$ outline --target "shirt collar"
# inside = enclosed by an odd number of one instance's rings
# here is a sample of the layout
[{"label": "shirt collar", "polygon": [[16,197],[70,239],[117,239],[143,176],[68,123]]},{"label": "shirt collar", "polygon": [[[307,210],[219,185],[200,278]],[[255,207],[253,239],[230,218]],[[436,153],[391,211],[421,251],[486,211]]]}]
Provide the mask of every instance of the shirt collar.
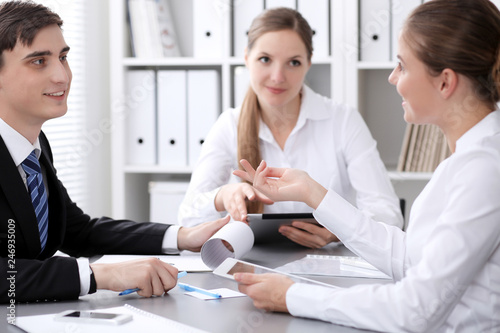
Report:
[{"label": "shirt collar", "polygon": [[493,135],[500,132],[500,111],[496,110],[489,114],[474,126],[470,129],[457,140],[456,147],[456,151],[460,151],[478,142],[482,139]]},{"label": "shirt collar", "polygon": [[[327,97],[322,96],[313,91],[312,89],[305,85],[303,85],[301,92],[302,96],[299,117],[295,126],[290,135],[291,136],[305,125],[308,119],[315,120],[320,120],[329,118],[331,114],[324,101]],[[271,142],[275,139],[268,127],[263,121],[261,116],[260,119],[260,125],[259,138]]]},{"label": "shirt collar", "polygon": [[19,166],[29,155],[35,149],[35,153],[38,159],[41,154],[41,148],[40,143],[38,137],[33,145],[23,136],[9,125],[2,119],[0,117],[0,134],[16,166]]}]

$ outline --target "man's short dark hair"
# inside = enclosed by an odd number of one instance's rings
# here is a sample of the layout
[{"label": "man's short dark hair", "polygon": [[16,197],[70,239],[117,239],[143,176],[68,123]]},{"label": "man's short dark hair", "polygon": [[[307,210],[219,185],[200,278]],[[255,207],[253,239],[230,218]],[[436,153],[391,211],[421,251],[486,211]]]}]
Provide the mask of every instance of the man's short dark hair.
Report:
[{"label": "man's short dark hair", "polygon": [[30,46],[39,30],[49,25],[56,24],[61,27],[63,22],[60,16],[41,4],[37,4],[32,1],[11,1],[0,4],[0,70],[3,65],[3,54],[4,50],[12,51],[19,40],[25,46]]}]

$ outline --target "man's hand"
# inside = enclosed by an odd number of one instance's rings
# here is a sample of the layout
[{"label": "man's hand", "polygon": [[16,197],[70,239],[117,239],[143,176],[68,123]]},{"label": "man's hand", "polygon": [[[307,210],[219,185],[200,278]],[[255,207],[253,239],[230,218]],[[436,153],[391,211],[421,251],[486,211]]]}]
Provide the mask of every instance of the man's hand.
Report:
[{"label": "man's hand", "polygon": [[233,275],[235,279],[239,284],[239,291],[246,294],[253,299],[254,305],[258,308],[268,311],[281,312],[288,312],[286,304],[286,293],[289,288],[294,282],[284,275],[274,274],[263,274],[241,273],[237,273]]},{"label": "man's hand", "polygon": [[230,221],[230,215],[216,221],[208,222],[192,227],[181,227],[179,230],[177,240],[179,250],[187,250],[191,251],[196,252],[200,251],[204,243],[214,234],[225,225]]},{"label": "man's hand", "polygon": [[137,292],[140,296],[149,297],[153,295],[160,296],[175,286],[177,282],[178,269],[164,262],[157,258],[150,258],[146,259],[135,260],[112,264],[90,264],[96,280],[97,289],[106,289],[116,291],[123,291],[127,289],[137,288],[141,289]]}]

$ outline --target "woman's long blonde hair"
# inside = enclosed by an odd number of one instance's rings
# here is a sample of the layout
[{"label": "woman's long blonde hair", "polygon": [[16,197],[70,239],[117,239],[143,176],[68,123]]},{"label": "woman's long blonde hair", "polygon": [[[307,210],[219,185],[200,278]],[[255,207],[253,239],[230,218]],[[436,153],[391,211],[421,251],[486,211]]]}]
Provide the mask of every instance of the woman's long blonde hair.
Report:
[{"label": "woman's long blonde hair", "polygon": [[[313,33],[308,23],[299,12],[289,8],[282,7],[266,10],[254,19],[248,33],[247,53],[250,51],[259,37],[268,32],[284,30],[293,30],[300,36],[306,48],[309,62],[311,60],[313,48],[312,45],[312,37]],[[260,149],[259,138],[260,108],[259,102],[257,96],[250,86],[241,106],[237,131],[238,149],[238,161],[245,158],[255,168],[258,166],[262,158]],[[247,204],[248,213],[261,213],[263,210],[263,205],[260,201],[249,202]]]}]

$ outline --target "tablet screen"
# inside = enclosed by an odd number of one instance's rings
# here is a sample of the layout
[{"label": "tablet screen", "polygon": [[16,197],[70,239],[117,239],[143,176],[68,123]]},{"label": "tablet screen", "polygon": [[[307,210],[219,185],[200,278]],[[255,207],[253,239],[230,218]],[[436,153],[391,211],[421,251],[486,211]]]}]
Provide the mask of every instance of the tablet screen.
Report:
[{"label": "tablet screen", "polygon": [[295,275],[285,273],[269,268],[261,266],[251,263],[239,260],[232,258],[227,258],[222,264],[213,271],[214,274],[220,276],[232,279],[234,279],[233,275],[236,273],[252,273],[256,274],[273,273],[278,274],[285,275],[295,282],[303,283],[316,284],[322,285],[335,288],[335,286],[318,281],[303,277]]},{"label": "tablet screen", "polygon": [[262,243],[287,240],[285,236],[281,235],[278,230],[281,225],[290,225],[294,221],[300,221],[318,224],[314,218],[312,213],[282,213],[278,214],[274,213],[275,214],[248,214],[247,221],[254,234],[255,239],[255,243]]}]

